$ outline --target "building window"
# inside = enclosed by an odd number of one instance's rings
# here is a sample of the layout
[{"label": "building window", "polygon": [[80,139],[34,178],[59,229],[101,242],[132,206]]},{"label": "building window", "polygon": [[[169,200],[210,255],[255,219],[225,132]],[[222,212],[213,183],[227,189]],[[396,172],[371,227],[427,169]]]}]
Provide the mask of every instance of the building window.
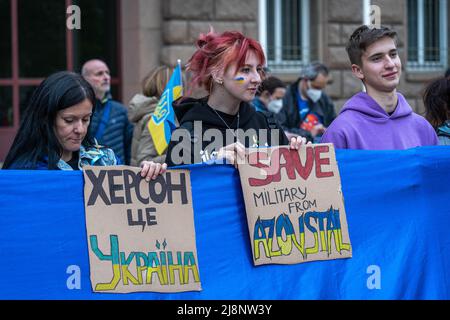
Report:
[{"label": "building window", "polygon": [[[119,30],[120,26],[119,21],[119,0],[44,0],[40,1],[18,0],[0,0],[0,156],[0,163],[4,158],[19,127],[21,117],[35,88],[39,85],[42,80],[54,72],[64,70],[79,72],[83,62],[92,58],[98,58],[103,60],[109,65],[111,72],[112,94],[115,99],[120,99]],[[81,29],[68,30],[66,26],[66,8],[73,4],[79,6],[81,11]]]},{"label": "building window", "polygon": [[[108,65],[110,69],[113,84],[117,84],[116,80],[119,74],[118,51],[118,5],[117,1],[105,0],[72,0],[72,3],[79,6],[82,14],[81,23],[83,27],[79,30],[73,30],[73,50],[74,70],[80,71],[83,63],[90,59],[97,57],[105,61]],[[117,94],[112,93],[114,98],[118,99]]]},{"label": "building window", "polygon": [[421,70],[425,71],[440,70],[446,68],[448,56],[447,36],[447,0],[408,0],[407,4],[408,28],[408,56],[407,67],[411,70]]},{"label": "building window", "polygon": [[265,50],[268,62],[268,66],[272,71],[283,72],[297,72],[299,67],[310,61],[310,23],[309,19],[310,7],[310,0],[259,0],[259,6],[260,10],[259,14],[260,36],[260,40]]}]

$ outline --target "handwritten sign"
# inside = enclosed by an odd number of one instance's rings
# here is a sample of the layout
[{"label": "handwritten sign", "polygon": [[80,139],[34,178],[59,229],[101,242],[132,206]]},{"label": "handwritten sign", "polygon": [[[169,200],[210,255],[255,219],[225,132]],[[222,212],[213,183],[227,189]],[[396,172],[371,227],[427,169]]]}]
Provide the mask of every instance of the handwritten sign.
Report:
[{"label": "handwritten sign", "polygon": [[303,145],[299,150],[291,150],[287,147],[281,147],[250,149],[248,163],[239,165],[239,171],[244,197],[254,264],[291,264],[317,260],[326,260],[351,257],[352,253],[339,174],[333,144]]},{"label": "handwritten sign", "polygon": [[123,293],[148,291],[159,292],[201,291],[196,246],[189,170],[170,170],[147,183],[141,176],[139,168],[123,166],[105,167],[86,166],[83,171],[85,183],[84,194],[91,283],[94,292],[106,292]]}]

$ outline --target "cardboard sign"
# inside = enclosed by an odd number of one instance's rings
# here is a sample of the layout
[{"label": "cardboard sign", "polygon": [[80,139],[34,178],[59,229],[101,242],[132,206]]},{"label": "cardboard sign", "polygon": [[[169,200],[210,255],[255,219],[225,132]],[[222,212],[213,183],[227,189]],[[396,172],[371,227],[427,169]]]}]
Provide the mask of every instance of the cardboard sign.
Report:
[{"label": "cardboard sign", "polygon": [[281,147],[250,149],[248,163],[238,166],[244,197],[254,264],[292,264],[317,260],[327,260],[351,257],[352,253],[345,212],[339,172],[332,144],[303,145],[299,150],[291,150],[287,147]]},{"label": "cardboard sign", "polygon": [[85,184],[84,195],[91,284],[94,292],[106,292],[123,293],[148,291],[159,292],[201,291],[196,246],[189,170],[170,170],[147,183],[141,176],[139,168],[124,166],[98,167],[86,166],[83,171]]}]

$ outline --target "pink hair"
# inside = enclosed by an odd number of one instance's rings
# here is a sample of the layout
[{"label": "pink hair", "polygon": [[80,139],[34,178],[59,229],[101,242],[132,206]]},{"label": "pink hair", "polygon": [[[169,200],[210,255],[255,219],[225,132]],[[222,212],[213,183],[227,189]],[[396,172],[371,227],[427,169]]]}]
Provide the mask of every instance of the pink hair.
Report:
[{"label": "pink hair", "polygon": [[249,51],[253,51],[259,60],[261,65],[265,65],[265,56],[261,46],[256,40],[246,37],[241,33],[237,31],[227,31],[219,35],[212,30],[207,34],[200,34],[199,38],[196,43],[198,49],[189,60],[187,67],[192,73],[192,85],[204,88],[209,91],[211,84],[213,74],[225,72],[232,62],[237,61],[237,68],[244,66],[247,55]]}]

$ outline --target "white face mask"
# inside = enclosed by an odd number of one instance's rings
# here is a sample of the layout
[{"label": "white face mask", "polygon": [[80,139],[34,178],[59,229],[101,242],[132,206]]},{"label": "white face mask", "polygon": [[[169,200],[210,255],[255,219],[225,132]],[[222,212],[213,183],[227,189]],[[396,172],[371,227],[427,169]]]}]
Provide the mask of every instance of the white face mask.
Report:
[{"label": "white face mask", "polygon": [[268,110],[274,113],[278,113],[281,109],[283,105],[283,103],[282,99],[277,99],[270,101],[267,107]]},{"label": "white face mask", "polygon": [[322,92],[322,91],[318,89],[314,89],[310,87],[309,87],[306,92],[307,96],[315,103],[321,98]]}]

